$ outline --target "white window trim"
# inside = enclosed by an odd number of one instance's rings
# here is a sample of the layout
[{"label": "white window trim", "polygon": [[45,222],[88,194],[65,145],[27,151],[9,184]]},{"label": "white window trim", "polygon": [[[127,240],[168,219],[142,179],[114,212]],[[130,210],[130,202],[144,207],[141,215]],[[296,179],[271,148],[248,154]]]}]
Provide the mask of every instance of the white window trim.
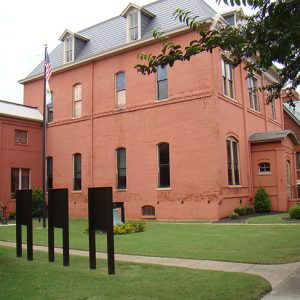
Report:
[{"label": "white window trim", "polygon": [[[70,36],[69,34],[66,38],[65,36],[64,43],[64,63],[70,63],[74,61],[75,44],[75,36],[70,34]],[[70,37],[72,37],[72,60],[67,62],[66,57],[67,59],[66,52],[66,39]]]},{"label": "white window trim", "polygon": [[[242,186],[241,179],[240,160],[240,156],[239,141],[233,137],[229,137],[226,139],[226,143],[228,141],[232,142],[230,144],[231,163],[232,178],[234,183],[234,184],[230,185],[229,183],[228,185],[230,188],[235,187],[240,187]],[[234,163],[233,154],[233,149],[232,145],[233,145],[232,141],[236,142],[237,144],[237,154],[238,164],[239,180],[239,184],[235,184],[235,179],[234,168],[233,161]],[[228,179],[227,180],[228,182]]]},{"label": "white window trim", "polygon": [[[114,82],[115,90],[115,102],[114,109],[117,110],[125,109],[126,107],[126,75],[125,71],[120,71],[116,73],[114,77],[115,83]],[[117,82],[117,77],[120,73],[124,73],[125,79],[125,90],[124,88],[125,94],[125,104],[123,105],[118,105],[118,99]]]},{"label": "white window trim", "polygon": [[168,92],[168,96],[167,98],[157,99],[159,98],[158,91],[158,85],[159,87],[158,82],[159,82],[158,79],[158,72],[156,72],[155,77],[155,83],[156,93],[156,97],[155,102],[160,103],[158,102],[168,101],[170,99],[169,92],[169,70],[168,66],[164,66],[168,68],[167,71],[168,72],[167,75],[168,75],[166,80],[167,80],[168,85],[167,94]]},{"label": "white window trim", "polygon": [[[237,101],[235,97],[235,82],[234,73],[234,69],[230,64],[226,63],[225,62],[223,58],[221,56],[221,74],[222,82],[223,92],[224,96],[225,96],[235,101]],[[229,80],[227,76],[226,67],[228,64],[231,68],[232,74],[232,84],[233,96],[227,95],[225,94],[225,90],[223,78],[223,74],[222,69],[223,69],[223,65],[224,63],[224,68],[226,84],[227,91],[229,91]]]},{"label": "white window trim", "polygon": [[[83,90],[82,83],[77,83],[73,85],[72,92],[72,119],[74,119],[81,118],[82,116],[82,105],[83,93],[82,95]],[[80,100],[76,100],[75,97],[75,87],[80,85],[81,87],[81,98]],[[79,102],[81,103],[81,112],[79,116],[75,116],[75,103],[76,103]]]},{"label": "white window trim", "polygon": [[[256,76],[252,76],[248,78],[247,79],[248,91],[248,95],[250,104],[250,109],[254,110],[256,112],[260,112],[260,104],[258,92],[257,88],[258,78]],[[249,84],[249,80],[248,82],[249,78],[252,82],[253,84],[253,79],[257,80],[256,81],[256,87],[255,96],[256,94],[257,108],[259,109],[254,109],[256,108],[251,106],[252,104],[253,106],[253,97],[250,97],[250,93],[249,91],[250,89]],[[253,95],[253,92],[252,93]]]},{"label": "white window trim", "polygon": [[[127,43],[132,42],[133,42],[137,41],[141,39],[141,11],[137,9],[132,9],[127,15],[126,20],[127,18],[127,26],[126,24],[127,30]],[[131,40],[130,37],[130,14],[136,12],[137,12],[138,21],[137,19],[138,25],[138,36],[137,40]]]}]

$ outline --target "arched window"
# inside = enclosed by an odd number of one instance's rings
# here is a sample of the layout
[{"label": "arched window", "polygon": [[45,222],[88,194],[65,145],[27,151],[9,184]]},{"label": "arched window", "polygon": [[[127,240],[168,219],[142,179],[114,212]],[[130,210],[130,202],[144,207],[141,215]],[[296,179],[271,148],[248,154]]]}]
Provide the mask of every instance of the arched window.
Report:
[{"label": "arched window", "polygon": [[73,191],[80,191],[81,189],[81,154],[79,153],[77,153],[73,155]]},{"label": "arched window", "polygon": [[148,205],[144,206],[142,208],[142,215],[145,216],[155,216],[155,207]]},{"label": "arched window", "polygon": [[226,140],[227,146],[227,152],[228,172],[228,184],[232,186],[233,185],[240,185],[240,174],[239,157],[238,142],[235,138],[231,137],[230,137]]},{"label": "arched window", "polygon": [[270,165],[270,163],[266,162],[262,162],[258,164],[259,170],[258,169],[259,173],[260,174],[270,174],[271,170]]},{"label": "arched window", "polygon": [[126,93],[125,76],[125,72],[120,72],[115,75],[116,91],[116,93],[115,98],[116,96],[115,103],[115,107],[118,108],[124,108],[126,105]]},{"label": "arched window", "polygon": [[47,176],[46,181],[46,186],[48,192],[48,189],[52,189],[53,187],[53,157],[47,157],[46,162],[46,172]]},{"label": "arched window", "polygon": [[81,84],[77,84],[73,86],[73,117],[80,117],[82,113],[82,86]]},{"label": "arched window", "polygon": [[170,187],[170,168],[169,149],[169,144],[167,143],[161,143],[157,145],[158,161],[158,187],[161,188],[165,188]]},{"label": "arched window", "polygon": [[119,148],[117,149],[116,150],[116,188],[119,189],[126,189],[126,149],[124,148]]}]

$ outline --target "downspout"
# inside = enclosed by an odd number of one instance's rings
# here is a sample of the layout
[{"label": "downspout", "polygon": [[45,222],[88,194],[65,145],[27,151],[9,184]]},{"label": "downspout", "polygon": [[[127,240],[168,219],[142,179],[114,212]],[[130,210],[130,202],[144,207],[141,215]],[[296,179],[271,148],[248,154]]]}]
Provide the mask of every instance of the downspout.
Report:
[{"label": "downspout", "polygon": [[90,170],[91,174],[90,175],[90,184],[92,188],[94,185],[94,176],[93,159],[93,155],[94,137],[94,129],[93,125],[94,107],[93,109],[94,103],[94,62],[91,62],[91,149],[90,147],[91,158],[90,163],[91,161]]}]

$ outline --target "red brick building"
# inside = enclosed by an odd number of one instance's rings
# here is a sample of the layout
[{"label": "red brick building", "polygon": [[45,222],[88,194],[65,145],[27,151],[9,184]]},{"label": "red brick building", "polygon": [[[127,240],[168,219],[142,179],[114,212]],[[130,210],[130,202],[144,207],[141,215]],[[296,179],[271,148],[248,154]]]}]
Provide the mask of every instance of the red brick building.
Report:
[{"label": "red brick building", "polygon": [[15,190],[23,188],[32,188],[41,187],[41,165],[42,159],[41,155],[42,129],[42,116],[36,107],[32,107],[4,101],[0,101],[0,190],[0,197],[1,205],[6,206],[8,211],[15,211]]},{"label": "red brick building", "polygon": [[[263,186],[269,191],[274,211],[286,211],[296,200],[296,178],[294,145],[299,142],[292,131],[285,131],[281,99],[270,105],[266,105],[266,94],[252,89],[278,79],[271,71],[247,80],[242,65],[234,69],[225,63],[219,50],[194,57],[190,63],[178,63],[172,68],[159,69],[157,74],[142,77],[133,67],[138,63],[137,52],[158,53],[161,47],[151,36],[151,30],[159,26],[178,43],[184,45],[198,37],[180,23],[172,20],[172,14],[178,6],[199,15],[210,27],[219,22],[236,22],[235,13],[220,16],[202,1],[161,0],[142,7],[130,4],[120,16],[75,33],[66,29],[60,38],[61,42],[50,55],[53,71],[50,81],[53,98],[52,105],[47,108],[51,115],[47,128],[48,186],[69,188],[70,212],[72,216],[87,216],[87,188],[94,186],[112,186],[114,190],[114,201],[124,201],[126,216],[131,218],[186,219],[217,219],[227,216],[234,208],[252,203],[254,193],[258,187]],[[43,62],[23,80],[25,104],[42,107],[41,95],[43,88]]]}]

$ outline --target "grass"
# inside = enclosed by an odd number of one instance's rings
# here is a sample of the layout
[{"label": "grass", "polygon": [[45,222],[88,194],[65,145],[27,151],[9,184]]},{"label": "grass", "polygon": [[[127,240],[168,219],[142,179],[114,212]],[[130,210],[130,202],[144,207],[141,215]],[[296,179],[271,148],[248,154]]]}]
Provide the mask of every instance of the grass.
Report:
[{"label": "grass", "polygon": [[[300,261],[300,252],[299,225],[242,225],[196,224],[156,223],[148,223],[145,232],[141,233],[122,235],[115,236],[115,252],[118,253],[142,255],[168,257],[175,257],[197,259],[202,259],[237,262],[241,262],[265,264],[272,264],[293,262]],[[83,233],[87,225],[87,220],[72,219],[70,222],[70,247],[74,249],[88,250],[88,235]],[[34,227],[33,240],[35,244],[43,245],[47,245],[47,229],[41,228],[42,224],[34,221]],[[0,227],[0,240],[11,241],[15,241],[15,226],[9,226],[7,227]],[[106,251],[106,235],[98,235],[96,239],[97,243],[97,251]],[[56,229],[55,236],[55,245],[59,247],[62,245],[61,229]],[[24,226],[23,231],[23,241],[26,241],[26,231]]]},{"label": "grass", "polygon": [[247,218],[247,223],[252,224],[290,224],[294,223],[296,224],[300,224],[300,220],[293,219],[289,219],[289,214],[287,213],[281,213],[277,214],[269,214],[260,216],[250,217]]},{"label": "grass", "polygon": [[33,261],[28,261],[24,258],[15,258],[15,249],[0,247],[0,272],[1,276],[0,287],[2,299],[52,299],[78,299],[129,299],[133,300],[160,299],[170,300],[183,299],[238,300],[250,300],[258,299],[271,290],[270,284],[264,279],[256,275],[196,270],[181,268],[117,262],[116,269],[116,275],[106,275],[106,261],[98,261],[99,267],[95,270],[88,270],[88,258],[77,257],[71,256],[71,266],[63,267],[61,263],[62,259],[61,255],[57,255],[57,260],[53,263],[47,262],[47,253],[35,252]]}]

